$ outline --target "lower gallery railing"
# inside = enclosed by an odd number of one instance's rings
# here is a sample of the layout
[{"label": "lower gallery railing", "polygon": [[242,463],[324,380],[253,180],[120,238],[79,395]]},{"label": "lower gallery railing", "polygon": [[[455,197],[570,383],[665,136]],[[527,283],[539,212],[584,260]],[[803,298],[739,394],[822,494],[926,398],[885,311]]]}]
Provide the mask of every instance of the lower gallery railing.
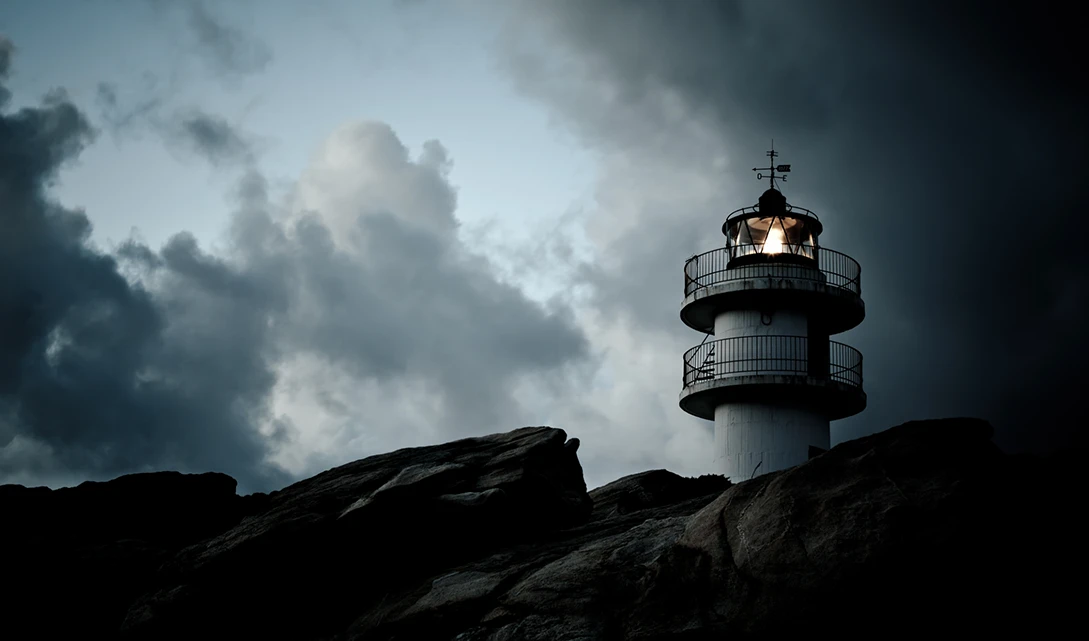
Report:
[{"label": "lower gallery railing", "polygon": [[826,378],[857,387],[862,387],[862,356],[859,351],[845,344],[821,339],[812,343],[808,337],[773,335],[763,335],[719,339],[706,342],[687,351],[684,356],[683,384],[686,388],[698,382],[721,379],[742,375],[798,375]]}]

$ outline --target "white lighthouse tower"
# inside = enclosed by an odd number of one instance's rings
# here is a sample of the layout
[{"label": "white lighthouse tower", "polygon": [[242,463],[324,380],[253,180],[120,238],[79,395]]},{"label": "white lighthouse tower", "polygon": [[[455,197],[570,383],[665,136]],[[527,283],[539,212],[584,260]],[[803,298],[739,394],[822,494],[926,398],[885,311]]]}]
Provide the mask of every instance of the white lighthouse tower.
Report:
[{"label": "white lighthouse tower", "polygon": [[828,338],[858,326],[866,315],[861,293],[859,264],[848,256],[819,246],[818,238],[824,228],[814,212],[789,204],[776,185],[791,165],[776,165],[777,152],[770,150],[768,168],[755,168],[758,179],[769,178],[770,185],[756,205],[731,212],[722,226],[727,246],[692,257],[685,264],[685,296],[680,315],[684,324],[707,335],[703,343],[685,352],[681,408],[692,415],[714,421],[714,463],[716,471],[738,481],[796,465],[830,447],[830,421],[854,415],[866,408],[866,396],[862,388],[862,356],[857,350]]}]

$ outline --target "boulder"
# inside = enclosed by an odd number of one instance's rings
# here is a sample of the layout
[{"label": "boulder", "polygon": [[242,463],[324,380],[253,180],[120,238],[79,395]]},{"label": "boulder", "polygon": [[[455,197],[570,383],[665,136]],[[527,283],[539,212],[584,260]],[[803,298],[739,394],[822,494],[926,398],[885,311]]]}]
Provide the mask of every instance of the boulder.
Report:
[{"label": "boulder", "polygon": [[221,534],[180,551],[160,572],[158,586],[133,605],[122,627],[128,639],[192,638],[213,635],[297,638],[336,634],[359,616],[361,609],[388,601],[389,595],[411,587],[434,573],[493,549],[586,521],[591,505],[575,450],[562,430],[542,426],[434,446],[404,449],[341,466],[271,494],[266,509]]}]

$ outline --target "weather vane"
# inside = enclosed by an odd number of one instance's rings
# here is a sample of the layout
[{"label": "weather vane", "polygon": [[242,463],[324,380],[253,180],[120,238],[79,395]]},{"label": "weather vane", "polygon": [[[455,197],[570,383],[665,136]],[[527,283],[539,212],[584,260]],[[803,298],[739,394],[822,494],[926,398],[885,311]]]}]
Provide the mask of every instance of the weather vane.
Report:
[{"label": "weather vane", "polygon": [[765,153],[769,158],[769,167],[763,168],[753,168],[753,171],[761,172],[766,171],[771,173],[766,175],[761,173],[756,174],[758,179],[769,178],[771,187],[775,189],[775,180],[778,179],[784,182],[788,179],[785,175],[776,175],[776,170],[782,174],[790,172],[791,164],[775,164],[775,159],[779,154],[774,151],[774,141],[772,138],[772,149]]}]

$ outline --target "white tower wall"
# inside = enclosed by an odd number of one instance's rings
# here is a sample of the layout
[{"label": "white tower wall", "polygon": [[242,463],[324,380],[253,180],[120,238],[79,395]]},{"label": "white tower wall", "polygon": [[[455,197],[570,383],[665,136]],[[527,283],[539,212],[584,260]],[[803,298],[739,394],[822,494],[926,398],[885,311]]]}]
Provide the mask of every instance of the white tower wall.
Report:
[{"label": "white tower wall", "polygon": [[715,320],[714,335],[716,339],[743,336],[777,335],[798,336],[806,336],[808,332],[808,320],[804,312],[792,310],[779,310],[764,314],[756,310],[732,310],[718,315]]},{"label": "white tower wall", "polygon": [[793,467],[808,460],[810,444],[827,450],[830,445],[830,422],[824,415],[806,408],[754,403],[732,403],[716,407],[714,421],[715,471],[737,482],[766,473]]},{"label": "white tower wall", "polygon": [[[810,445],[828,449],[830,442],[830,421],[822,412],[789,403],[789,398],[780,404],[750,403],[732,403],[719,406],[715,411],[715,470],[737,482],[758,475],[788,468],[808,460]],[[808,318],[804,312],[793,310],[777,310],[770,313],[756,310],[736,310],[724,312],[716,317],[714,329],[715,339],[773,335],[806,337],[808,333]],[[773,345],[761,345],[759,356],[764,357],[806,358],[805,341],[784,341],[777,351]],[[747,350],[739,349],[730,355],[718,355],[720,359],[744,357]],[[755,374],[776,374],[775,369],[760,369]],[[789,368],[785,373],[794,373]]]}]

